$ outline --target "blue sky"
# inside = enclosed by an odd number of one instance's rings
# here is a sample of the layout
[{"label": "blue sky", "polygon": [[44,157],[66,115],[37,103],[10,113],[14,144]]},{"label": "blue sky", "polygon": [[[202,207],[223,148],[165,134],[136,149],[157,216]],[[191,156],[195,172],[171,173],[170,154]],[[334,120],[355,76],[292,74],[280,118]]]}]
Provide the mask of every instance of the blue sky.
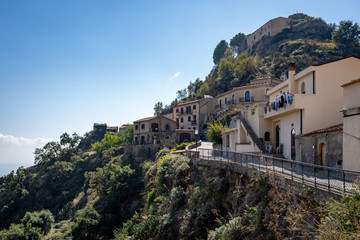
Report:
[{"label": "blue sky", "polygon": [[153,107],[157,100],[167,104],[175,99],[177,90],[186,87],[189,82],[197,78],[204,79],[213,66],[212,55],[215,46],[223,39],[228,41],[239,32],[251,33],[270,19],[280,16],[286,17],[297,12],[323,18],[327,23],[338,23],[342,20],[351,20],[360,23],[359,15],[360,3],[356,1],[301,1],[216,1],[209,0],[205,1],[120,1],[70,0],[56,1],[38,0],[28,1],[0,1],[0,175],[21,165],[28,166],[33,162],[33,149],[42,145],[51,138],[57,140],[63,132],[83,134],[91,130],[94,122],[118,126],[153,114]]}]

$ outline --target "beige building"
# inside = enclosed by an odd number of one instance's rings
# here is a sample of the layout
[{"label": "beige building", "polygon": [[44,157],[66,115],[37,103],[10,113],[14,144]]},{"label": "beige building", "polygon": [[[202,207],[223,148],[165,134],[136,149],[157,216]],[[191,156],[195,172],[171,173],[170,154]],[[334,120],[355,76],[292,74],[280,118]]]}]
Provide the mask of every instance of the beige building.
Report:
[{"label": "beige building", "polygon": [[133,143],[135,145],[159,144],[163,147],[173,147],[176,143],[175,131],[176,127],[176,122],[166,117],[162,116],[152,116],[154,117],[145,118],[135,121],[134,120]]},{"label": "beige building", "polygon": [[256,79],[250,81],[250,83],[243,86],[237,87],[230,90],[217,96],[216,97],[216,105],[215,107],[218,112],[223,110],[231,106],[241,109],[247,106],[249,107],[256,103],[264,102],[264,103],[268,102],[268,96],[266,95],[268,90],[272,88],[283,81],[279,79],[273,78],[268,78],[264,78]]},{"label": "beige building", "polygon": [[269,21],[262,26],[249,36],[246,40],[247,45],[247,49],[249,53],[252,53],[252,48],[254,44],[255,44],[259,41],[265,36],[273,36],[279,33],[286,28],[290,28],[290,18],[279,17]]},{"label": "beige building", "polygon": [[[343,119],[341,112],[343,105],[343,95],[341,85],[360,76],[360,59],[356,57],[351,56],[327,63],[311,66],[296,74],[294,65],[289,66],[289,79],[268,91],[269,103],[265,110],[264,119],[270,121],[270,137],[272,147],[280,152],[288,159],[295,158],[295,135],[300,134],[304,134],[321,129],[333,126],[342,123]],[[319,148],[323,146],[319,144],[319,146],[313,146],[320,152]],[[301,152],[301,147],[297,150]]]},{"label": "beige building", "polygon": [[223,133],[223,142],[222,146],[223,150],[228,150],[238,152],[257,152],[264,151],[269,148],[270,144],[269,136],[270,136],[269,130],[271,127],[270,121],[264,120],[264,108],[268,101],[267,90],[283,82],[279,79],[269,78],[262,78],[260,79],[251,80],[249,84],[231,90],[218,96],[217,97],[217,109],[220,111],[229,107],[235,107],[238,115],[233,126],[230,126],[230,130]]},{"label": "beige building", "polygon": [[360,171],[360,79],[356,79],[346,83],[341,86],[343,89],[343,111],[342,109],[343,117],[343,169],[348,170],[356,171]]}]

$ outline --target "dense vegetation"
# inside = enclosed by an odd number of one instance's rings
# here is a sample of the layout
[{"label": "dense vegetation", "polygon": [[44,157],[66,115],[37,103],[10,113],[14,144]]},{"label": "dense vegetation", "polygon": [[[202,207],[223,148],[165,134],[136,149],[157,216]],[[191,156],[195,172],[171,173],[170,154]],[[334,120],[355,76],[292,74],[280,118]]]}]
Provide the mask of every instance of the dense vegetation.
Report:
[{"label": "dense vegetation", "polygon": [[[121,140],[130,136],[122,134],[116,135],[106,134],[102,141],[93,143],[90,148],[81,148],[86,140],[91,142],[92,133],[74,143],[74,138],[66,134],[61,137],[70,141],[52,142],[37,150],[37,166],[29,169],[19,168],[16,173],[12,172],[0,181],[0,201],[2,208],[0,214],[0,239],[184,239],[283,239],[287,238],[358,239],[360,235],[360,220],[359,216],[360,198],[360,183],[356,181],[352,194],[343,197],[341,202],[331,201],[323,206],[309,199],[299,197],[292,193],[290,185],[286,192],[278,188],[274,176],[249,175],[230,174],[226,171],[199,167],[186,156],[171,154],[169,149],[162,149],[156,155],[156,161],[147,161],[143,163],[136,163],[125,149],[130,146]],[[96,152],[95,148],[102,149]]]}]

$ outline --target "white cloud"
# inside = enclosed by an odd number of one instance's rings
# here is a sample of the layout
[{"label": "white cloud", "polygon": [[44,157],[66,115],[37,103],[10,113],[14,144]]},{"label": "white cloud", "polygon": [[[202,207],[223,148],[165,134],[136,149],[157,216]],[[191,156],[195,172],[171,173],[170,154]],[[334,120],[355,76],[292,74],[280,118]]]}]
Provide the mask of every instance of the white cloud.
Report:
[{"label": "white cloud", "polygon": [[31,138],[17,137],[10,135],[5,135],[0,133],[0,177],[8,173],[12,170],[16,170],[18,167],[22,166],[26,167],[30,166],[34,164],[34,152],[35,148],[43,147],[47,142],[52,141],[52,139],[47,139],[39,137],[35,138]]},{"label": "white cloud", "polygon": [[31,138],[17,137],[10,135],[4,135],[0,133],[0,146],[36,146],[40,144],[44,144],[50,141],[52,141],[52,139],[46,139],[39,137],[35,138]]},{"label": "white cloud", "polygon": [[170,79],[170,80],[174,80],[176,78],[180,75],[180,72],[178,72],[174,74]]}]

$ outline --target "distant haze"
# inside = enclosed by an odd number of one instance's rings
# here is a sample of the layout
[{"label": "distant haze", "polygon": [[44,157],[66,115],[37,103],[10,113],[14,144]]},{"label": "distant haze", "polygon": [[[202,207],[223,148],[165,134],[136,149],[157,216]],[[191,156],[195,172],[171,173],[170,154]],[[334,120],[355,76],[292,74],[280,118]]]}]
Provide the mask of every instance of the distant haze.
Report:
[{"label": "distant haze", "polygon": [[42,147],[49,141],[52,139],[36,138],[33,139],[21,137],[14,137],[16,136],[1,134],[0,132],[0,176],[3,176],[9,173],[13,170],[15,170],[21,166],[28,167],[34,165],[34,156],[33,151],[34,153],[35,148]]}]

